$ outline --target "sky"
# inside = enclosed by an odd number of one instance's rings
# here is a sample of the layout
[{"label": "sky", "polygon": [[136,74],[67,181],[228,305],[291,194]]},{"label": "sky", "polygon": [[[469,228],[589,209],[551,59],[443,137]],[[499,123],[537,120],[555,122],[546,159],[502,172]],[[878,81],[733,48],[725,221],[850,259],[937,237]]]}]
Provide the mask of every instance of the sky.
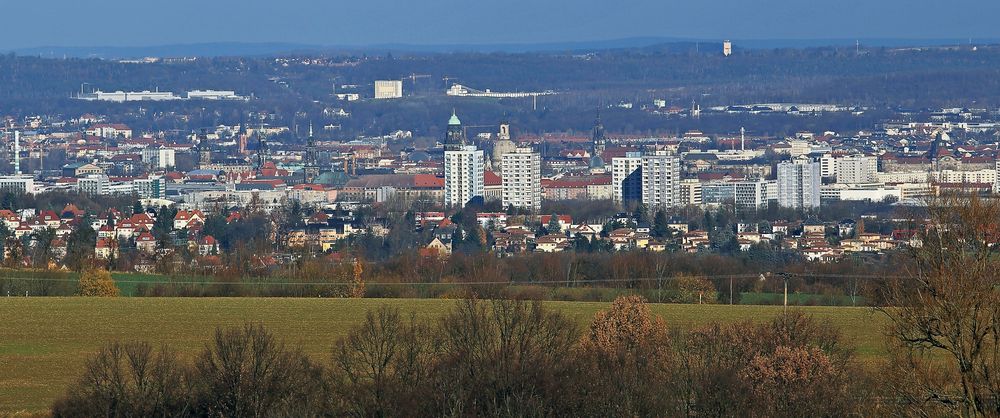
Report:
[{"label": "sky", "polygon": [[929,39],[1000,38],[1000,25],[995,24],[1000,7],[997,0],[684,0],[266,0],[179,0],[163,1],[129,0],[0,0],[0,50],[45,46],[146,46],[218,42],[281,42],[328,46],[360,46],[385,44],[445,45],[462,44],[540,43],[608,40],[635,37],[659,37],[705,39],[852,39],[860,38]]}]

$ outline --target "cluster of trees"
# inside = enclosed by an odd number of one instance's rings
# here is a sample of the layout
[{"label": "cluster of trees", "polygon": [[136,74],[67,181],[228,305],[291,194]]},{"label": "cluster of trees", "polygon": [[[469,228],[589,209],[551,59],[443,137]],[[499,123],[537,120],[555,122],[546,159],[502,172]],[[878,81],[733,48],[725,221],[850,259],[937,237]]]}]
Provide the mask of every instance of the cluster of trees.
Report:
[{"label": "cluster of trees", "polygon": [[329,362],[317,362],[295,349],[287,348],[259,325],[219,330],[193,362],[185,362],[166,346],[158,350],[145,343],[113,343],[90,360],[83,375],[53,407],[53,416],[343,416],[744,416],[750,411],[759,416],[839,416],[873,412],[878,389],[831,326],[794,311],[764,323],[712,324],[689,331],[673,330],[638,297],[622,297],[608,309],[597,314],[587,329],[580,329],[573,320],[538,303],[510,300],[464,300],[435,323],[423,323],[387,308],[369,312],[365,321],[334,342]]}]

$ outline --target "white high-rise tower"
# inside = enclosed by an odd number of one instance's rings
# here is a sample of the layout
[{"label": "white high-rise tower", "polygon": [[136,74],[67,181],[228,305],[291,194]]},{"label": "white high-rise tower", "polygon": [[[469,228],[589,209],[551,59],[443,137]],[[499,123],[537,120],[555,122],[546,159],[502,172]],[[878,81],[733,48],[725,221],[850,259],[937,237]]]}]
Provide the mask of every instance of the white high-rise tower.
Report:
[{"label": "white high-rise tower", "polygon": [[675,154],[665,151],[657,151],[652,154],[643,155],[641,163],[642,187],[642,201],[649,210],[666,209],[680,205],[680,158]]},{"label": "white high-rise tower", "polygon": [[537,214],[541,209],[541,155],[530,148],[518,148],[513,152],[507,153],[502,156],[501,174],[502,180],[502,201],[504,207],[514,207],[527,209]]},{"label": "white high-rise tower", "polygon": [[475,197],[483,197],[485,168],[484,161],[484,152],[473,145],[466,145],[461,122],[454,112],[448,124],[445,148],[445,205],[462,207]]},{"label": "white high-rise tower", "polygon": [[820,163],[811,161],[807,158],[797,158],[799,159],[779,163],[777,176],[778,190],[778,202],[780,206],[797,209],[812,209],[820,206],[820,188],[821,176]]}]

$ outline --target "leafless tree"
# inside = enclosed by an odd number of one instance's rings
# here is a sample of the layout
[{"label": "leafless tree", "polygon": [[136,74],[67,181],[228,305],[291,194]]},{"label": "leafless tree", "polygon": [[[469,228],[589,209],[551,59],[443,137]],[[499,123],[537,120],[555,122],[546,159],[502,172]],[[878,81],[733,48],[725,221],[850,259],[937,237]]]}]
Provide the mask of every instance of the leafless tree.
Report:
[{"label": "leafless tree", "polygon": [[102,416],[127,417],[185,416],[192,413],[185,378],[185,368],[176,358],[173,352],[165,348],[155,353],[148,343],[113,343],[101,349],[95,357],[88,361],[84,375],[53,407],[53,417],[79,417]]},{"label": "leafless tree", "polygon": [[947,196],[930,201],[928,219],[918,236],[922,244],[913,249],[915,267],[905,280],[897,280],[888,287],[888,306],[879,309],[890,321],[888,332],[892,357],[888,374],[900,398],[905,400],[910,412],[920,415],[935,415],[946,411],[964,416],[991,416],[1000,414],[1000,299],[1000,245],[1000,201],[972,196]]}]

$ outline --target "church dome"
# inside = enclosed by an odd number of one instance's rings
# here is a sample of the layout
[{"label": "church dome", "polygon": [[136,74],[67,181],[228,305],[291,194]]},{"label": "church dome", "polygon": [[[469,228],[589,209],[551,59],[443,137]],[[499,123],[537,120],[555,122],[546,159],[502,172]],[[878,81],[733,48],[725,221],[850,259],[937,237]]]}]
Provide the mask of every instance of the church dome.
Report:
[{"label": "church dome", "polygon": [[495,163],[499,163],[502,159],[502,155],[509,153],[515,152],[517,147],[511,140],[507,139],[502,139],[495,142],[493,147],[492,154],[492,158]]}]

